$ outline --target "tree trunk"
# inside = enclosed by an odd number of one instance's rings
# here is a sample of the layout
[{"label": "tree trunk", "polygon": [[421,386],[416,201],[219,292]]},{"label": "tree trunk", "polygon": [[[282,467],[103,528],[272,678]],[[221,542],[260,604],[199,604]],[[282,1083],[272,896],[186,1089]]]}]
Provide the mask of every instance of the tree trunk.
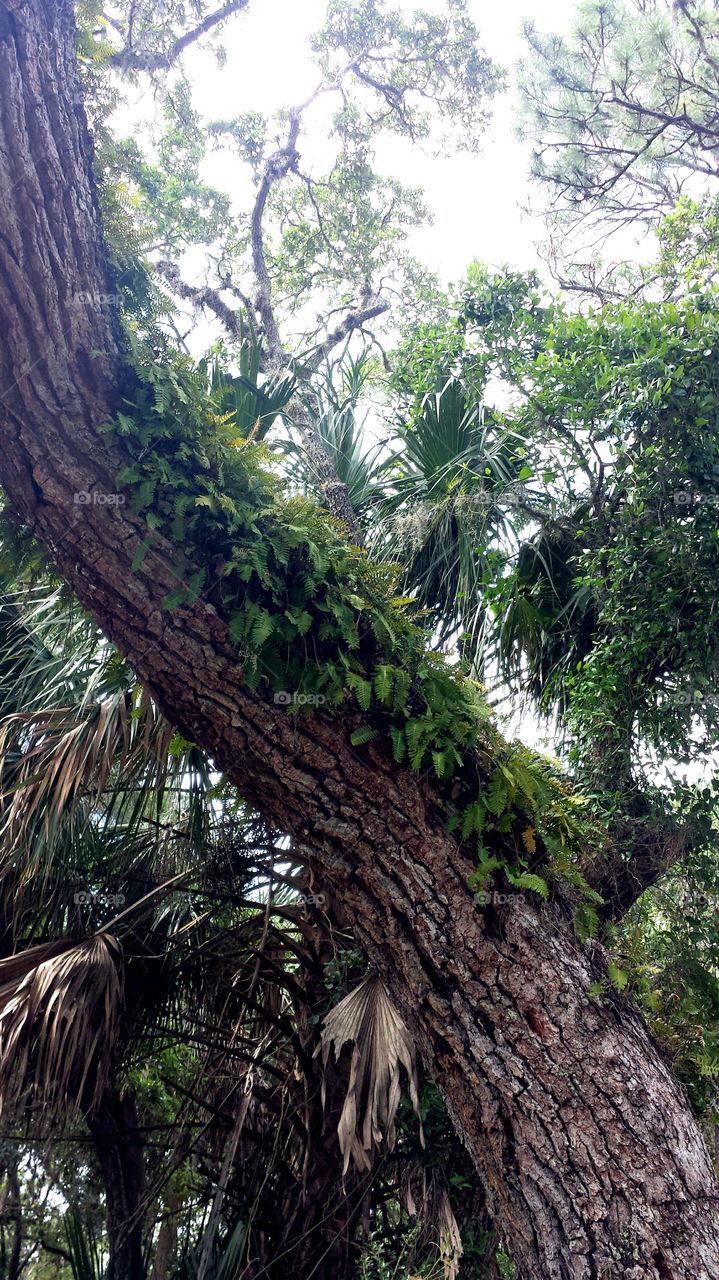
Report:
[{"label": "tree trunk", "polygon": [[143,1218],[141,1201],[144,1184],[144,1173],[142,1141],[137,1129],[138,1120],[134,1098],[130,1096],[120,1098],[113,1093],[109,1093],[88,1121],[102,1175],[105,1191],[107,1228],[110,1254],[106,1280],[145,1280],[146,1272],[143,1256]]},{"label": "tree trunk", "polygon": [[114,461],[94,428],[109,416],[123,364],[89,169],[90,153],[82,108],[77,106],[70,0],[5,0],[0,10],[0,276],[2,448],[0,477],[16,508],[34,529],[68,583],[136,669],[170,720],[210,752],[251,803],[304,848],[405,1017],[485,1185],[490,1213],[523,1273],[536,1279],[716,1280],[719,1273],[716,1178],[691,1110],[635,1011],[619,996],[590,997],[602,955],[577,943],[562,905],[538,906],[528,899],[502,912],[478,909],[466,883],[473,865],[447,832],[441,792],[393,764],[375,744],[355,750],[343,721],[317,715],[297,720],[246,686],[224,623],[204,601],[165,613],[159,602],[173,587],[171,549],[160,542],[135,573],[129,567],[144,527],[116,498]]},{"label": "tree trunk", "polygon": [[13,1233],[12,1246],[9,1252],[4,1280],[19,1280],[21,1272],[21,1255],[23,1236],[23,1217],[17,1157],[14,1162],[8,1165],[6,1173],[10,1195],[8,1200],[6,1217],[8,1222],[13,1224]]}]

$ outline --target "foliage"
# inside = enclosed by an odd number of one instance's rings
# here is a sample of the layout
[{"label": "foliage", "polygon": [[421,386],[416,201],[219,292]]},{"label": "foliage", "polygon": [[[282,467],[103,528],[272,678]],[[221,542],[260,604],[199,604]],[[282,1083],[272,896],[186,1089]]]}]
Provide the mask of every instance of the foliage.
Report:
[{"label": "foliage", "polygon": [[[476,686],[448,663],[428,651],[426,635],[406,617],[406,602],[393,596],[396,569],[373,563],[347,542],[339,525],[305,498],[283,500],[260,445],[237,441],[232,416],[216,414],[202,374],[169,352],[148,354],[136,349],[137,384],[108,430],[124,446],[129,463],[118,473],[118,486],[130,488],[132,510],[146,513],[149,534],[134,567],[152,552],[153,532],[165,533],[177,546],[177,588],[164,602],[168,609],[203,595],[225,617],[240,651],[247,683],[270,693],[287,691],[323,697],[328,711],[352,702],[358,714],[352,740],[357,747],[381,735],[397,762],[431,770],[443,784],[453,779],[456,815],[451,824],[480,847],[482,879],[503,866],[514,883],[546,893],[546,886],[537,875],[542,845],[553,853],[547,869],[553,875],[577,842],[581,828],[568,795],[545,762],[502,744]],[[514,863],[491,851],[505,848],[515,828]],[[477,791],[477,769],[486,776]],[[531,828],[531,842],[520,834]]]},{"label": "foliage", "polygon": [[612,949],[616,963],[629,975],[630,990],[645,1011],[650,1026],[660,1040],[706,1128],[709,1138],[719,1121],[719,945],[716,923],[719,888],[715,853],[711,844],[695,850],[645,895],[614,933]]},{"label": "foliage", "polygon": [[382,551],[404,566],[404,582],[433,624],[443,645],[458,636],[461,651],[480,675],[487,621],[484,587],[501,542],[511,538],[511,528],[501,508],[501,498],[522,475],[524,449],[518,439],[508,432],[482,404],[470,398],[466,384],[440,368],[435,377],[435,389],[426,393],[398,430],[398,443],[383,468],[385,491],[376,538]]},{"label": "foliage", "polygon": [[[372,392],[375,376],[375,363],[366,349],[356,357],[346,352],[341,359],[319,368],[301,397],[324,450],[331,462],[339,480],[345,485],[353,510],[371,533],[382,491],[378,469],[384,441],[369,442],[363,406]],[[286,444],[288,481],[294,485],[299,478],[306,493],[315,494],[318,478],[305,448],[291,432]],[[291,421],[291,412],[285,416]]]},{"label": "foliage", "polygon": [[[554,254],[563,265],[562,282],[604,298],[641,285],[642,274],[632,263],[603,270],[596,251],[598,232],[644,224],[655,225],[685,196],[711,201],[715,198],[716,167],[714,158],[719,102],[718,60],[719,25],[715,3],[702,0],[583,0],[568,35],[541,35],[532,22],[524,27],[529,50],[521,68],[522,135],[533,143],[533,173],[548,198],[549,209],[557,214]],[[583,259],[580,239],[587,242],[588,260]],[[579,233],[567,242],[567,224]]]},{"label": "foliage", "polygon": [[[373,150],[383,132],[442,148],[476,149],[500,77],[482,53],[463,0],[410,16],[377,0],[333,0],[314,45],[321,82],[308,101],[267,120],[254,111],[209,124],[200,118],[176,61],[213,15],[209,4],[153,0],[105,5],[80,3],[80,62],[94,138],[111,276],[134,364],[108,432],[127,459],[116,481],[148,528],[133,569],[145,573],[169,544],[177,580],[166,609],[203,597],[228,622],[247,680],[268,703],[280,691],[320,696],[328,714],[342,716],[359,751],[390,752],[442,792],[452,830],[476,855],[476,889],[494,877],[546,899],[555,879],[574,890],[580,937],[598,932],[600,903],[577,865],[590,840],[600,856],[603,840],[554,764],[501,739],[473,673],[492,672],[559,722],[590,803],[616,835],[672,806],[693,834],[688,855],[614,934],[607,984],[637,996],[709,1127],[716,1115],[717,1017],[713,787],[649,787],[640,775],[649,751],[694,762],[716,748],[716,447],[715,198],[676,199],[688,170],[713,165],[715,10],[693,4],[586,4],[568,41],[530,37],[534,58],[525,78],[529,130],[538,136],[537,174],[564,203],[600,206],[614,223],[675,208],[660,228],[660,260],[653,274],[625,272],[623,285],[672,293],[674,303],[626,304],[581,317],[544,296],[536,277],[471,268],[446,299],[407,252],[407,231],[427,218],[423,195],[379,174]],[[345,1024],[379,982],[313,901],[292,847],[253,819],[203,755],[163,723],[122,662],[57,592],[42,598],[42,566],[23,553],[12,572],[41,574],[38,595],[4,598],[0,609],[1,923],[7,1003],[24,1060],[0,1062],[1,1092],[36,1104],[29,1122],[41,1137],[58,1097],[77,1100],[93,1070],[98,1013],[105,1007],[114,1062],[93,1078],[138,1111],[148,1189],[141,1207],[150,1253],[168,1226],[175,1280],[206,1276],[306,1274],[340,1236],[341,1263],[368,1277],[455,1274],[457,1227],[464,1241],[460,1276],[514,1275],[432,1083],[415,1079],[413,1050],[389,1005]],[[358,348],[398,288],[406,321],[388,387],[393,440],[367,444],[362,405],[378,367]],[[348,545],[343,529],[315,504],[299,405],[366,525],[370,555]],[[108,70],[152,75],[163,123],[149,141],[114,139],[110,116],[122,97]],[[228,334],[199,365],[178,353],[173,308],[153,277],[220,319]],[[66,1233],[75,1277],[99,1272],[100,1215],[86,1187]],[[87,977],[87,954],[105,945],[117,887],[129,901],[113,931],[125,978],[124,1005]],[[202,176],[213,148],[230,148],[254,187],[253,207],[240,211]],[[185,285],[176,260],[189,247],[203,252],[213,284]],[[334,153],[325,168],[302,153],[319,119]],[[54,1039],[51,1009],[32,999],[39,969],[65,1034]],[[423,1124],[396,1102],[402,1063]],[[341,1183],[336,1121],[356,1162]],[[285,360],[289,323],[304,326],[296,360]],[[292,434],[282,460],[272,444],[281,419]],[[337,1058],[319,1066],[322,1021]],[[391,1159],[375,1139],[397,1127]],[[89,1140],[86,1177],[99,1181]]]},{"label": "foliage", "polygon": [[[711,694],[719,667],[713,604],[718,568],[714,510],[719,459],[710,427],[719,410],[716,352],[717,312],[714,293],[697,290],[674,303],[623,303],[586,316],[540,300],[530,279],[522,290],[517,280],[475,276],[478,298],[467,288],[464,315],[447,321],[465,337],[458,376],[476,380],[479,369],[501,380],[511,397],[503,411],[494,410],[497,434],[520,442],[522,469],[495,488],[493,521],[510,520],[518,545],[515,553],[486,559],[494,576],[485,575],[484,592],[495,614],[494,645],[504,675],[513,687],[530,691],[547,714],[559,714],[570,733],[578,763],[602,743],[607,753],[637,765],[640,746],[690,760],[714,749],[718,717]],[[698,721],[705,736],[693,734]]]}]

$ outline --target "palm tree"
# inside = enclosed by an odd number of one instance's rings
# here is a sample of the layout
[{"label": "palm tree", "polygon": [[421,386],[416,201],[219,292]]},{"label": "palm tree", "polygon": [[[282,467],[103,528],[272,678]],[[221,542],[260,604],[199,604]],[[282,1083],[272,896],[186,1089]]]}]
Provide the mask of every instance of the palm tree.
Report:
[{"label": "palm tree", "polygon": [[[66,1242],[48,1241],[78,1277],[107,1249],[106,1280],[161,1280],[176,1277],[315,1275],[318,1279],[355,1274],[368,1239],[384,1238],[388,1249],[419,1259],[439,1250],[450,1276],[456,1268],[456,1231],[446,1192],[452,1171],[469,1169],[452,1141],[453,1158],[426,1183],[414,1121],[402,1118],[394,1155],[392,1137],[403,1061],[413,1089],[412,1046],[402,1049],[401,1029],[381,993],[354,1028],[342,1012],[362,1005],[368,979],[352,992],[365,967],[320,894],[308,895],[301,860],[248,810],[202,755],[164,722],[122,662],[69,598],[41,577],[24,584],[9,577],[0,604],[0,880],[3,932],[0,965],[0,1094],[8,1115],[25,1116],[32,1140],[81,1143],[104,1188],[106,1232],[96,1240],[92,1216],[74,1215]],[[406,1208],[411,1187],[422,1231],[411,1229]],[[340,996],[346,997],[326,1023],[322,1056],[321,1022]]]}]

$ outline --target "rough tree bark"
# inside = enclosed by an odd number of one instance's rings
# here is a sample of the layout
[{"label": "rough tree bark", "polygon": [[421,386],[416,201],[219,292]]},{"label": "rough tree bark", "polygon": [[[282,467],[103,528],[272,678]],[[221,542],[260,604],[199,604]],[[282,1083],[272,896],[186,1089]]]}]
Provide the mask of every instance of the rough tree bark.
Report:
[{"label": "rough tree bark", "polygon": [[478,910],[466,882],[472,865],[447,832],[439,792],[391,763],[374,745],[354,750],[342,722],[317,715],[298,721],[246,686],[223,622],[204,601],[165,613],[159,603],[172,586],[171,555],[149,554],[138,573],[128,568],[142,529],[122,504],[110,505],[116,466],[95,428],[107,418],[122,375],[122,349],[108,294],[83,112],[76,104],[72,10],[69,0],[5,0],[0,9],[0,307],[3,337],[0,352],[1,480],[15,506],[47,549],[65,579],[147,683],[168,718],[213,754],[249,801],[304,846],[412,1030],[486,1187],[490,1210],[524,1274],[539,1279],[715,1280],[719,1274],[718,1189],[709,1156],[687,1103],[632,1006],[620,997],[589,997],[600,959],[575,941],[561,905],[537,906],[528,900],[504,915]]}]

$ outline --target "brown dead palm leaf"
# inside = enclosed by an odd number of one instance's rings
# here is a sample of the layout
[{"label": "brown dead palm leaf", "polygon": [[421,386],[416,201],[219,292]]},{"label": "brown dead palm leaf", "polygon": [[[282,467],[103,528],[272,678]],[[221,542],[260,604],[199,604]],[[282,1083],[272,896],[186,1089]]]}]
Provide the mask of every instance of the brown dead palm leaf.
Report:
[{"label": "brown dead palm leaf", "polygon": [[0,877],[5,863],[12,862],[14,883],[18,884],[18,853],[25,851],[19,884],[35,877],[43,867],[47,874],[51,860],[45,856],[59,823],[72,815],[81,800],[97,801],[107,789],[114,771],[126,779],[139,770],[162,771],[166,761],[173,732],[146,695],[134,710],[124,692],[81,707],[57,706],[30,713],[18,713],[6,718],[0,726],[0,799],[3,809],[0,825]]},{"label": "brown dead palm leaf", "polygon": [[415,1247],[420,1250],[429,1248],[436,1253],[443,1270],[444,1280],[456,1280],[463,1251],[460,1229],[449,1199],[447,1186],[441,1175],[436,1170],[411,1160],[398,1165],[398,1180],[401,1199],[410,1215],[418,1219],[419,1229],[415,1241]]},{"label": "brown dead palm leaf", "polygon": [[[352,1044],[350,1076],[338,1127],[338,1135],[346,1172],[351,1158],[359,1170],[369,1170],[376,1147],[384,1140],[388,1149],[393,1148],[395,1137],[394,1123],[401,1096],[401,1066],[406,1072],[409,1094],[415,1113],[419,1116],[416,1061],[413,1041],[406,1026],[395,1009],[381,979],[376,975],[370,975],[325,1017],[317,1053],[321,1047],[325,1067],[332,1047],[337,1059],[346,1043]],[[424,1140],[420,1120],[420,1140]]]},{"label": "brown dead palm leaf", "polygon": [[73,1109],[92,1112],[107,1085],[118,1037],[123,994],[120,947],[114,937],[102,931],[82,941],[48,942],[0,961],[0,1105],[11,1102],[37,1107],[48,1117],[60,1118]]}]

